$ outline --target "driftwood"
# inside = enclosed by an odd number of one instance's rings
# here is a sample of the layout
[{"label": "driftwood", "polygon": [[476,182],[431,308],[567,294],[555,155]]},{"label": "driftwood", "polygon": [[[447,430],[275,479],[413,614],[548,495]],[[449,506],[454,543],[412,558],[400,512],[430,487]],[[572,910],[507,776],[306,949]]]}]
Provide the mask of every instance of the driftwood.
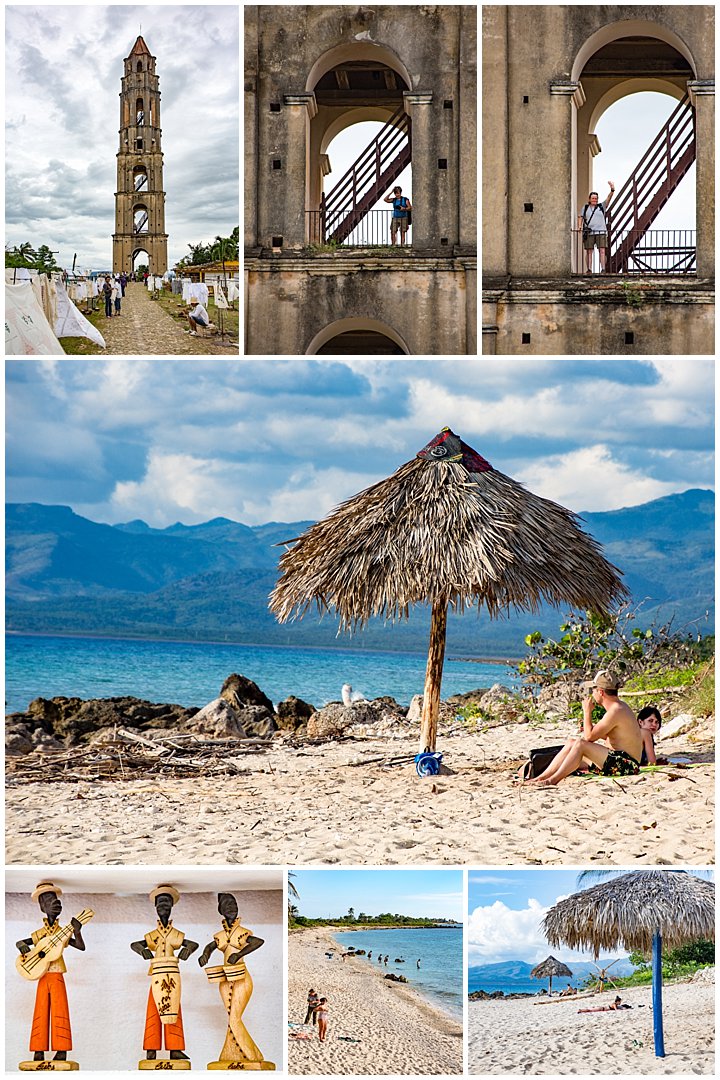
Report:
[{"label": "driftwood", "polygon": [[7,784],[39,781],[134,780],[146,778],[150,774],[166,777],[178,777],[234,775],[248,771],[237,759],[265,753],[272,740],[252,739],[207,739],[191,734],[159,733],[152,739],[118,727],[102,745],[74,747],[66,750],[36,751],[31,754],[6,759]]}]

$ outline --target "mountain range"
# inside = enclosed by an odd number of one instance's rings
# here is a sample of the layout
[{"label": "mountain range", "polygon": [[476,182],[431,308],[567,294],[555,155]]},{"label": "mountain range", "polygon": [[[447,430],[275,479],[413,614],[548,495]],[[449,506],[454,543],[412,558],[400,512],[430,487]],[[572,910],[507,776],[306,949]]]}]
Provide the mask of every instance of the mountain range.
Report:
[{"label": "mountain range", "polygon": [[[524,985],[530,978],[530,972],[537,965],[518,960],[479,965],[469,964],[468,979],[470,991],[479,984],[486,984],[494,982],[506,987],[514,982]],[[606,968],[612,964],[609,974],[618,977],[629,976],[635,969],[627,957],[616,961],[614,957],[599,958],[596,964],[588,961],[571,960],[567,964],[573,974],[573,983],[597,973],[599,968]],[[538,986],[547,985],[547,980],[538,980]]]},{"label": "mountain range", "polygon": [[[287,645],[348,646],[412,651],[425,649],[429,619],[426,609],[414,610],[408,622],[389,627],[376,618],[359,636],[338,638],[336,620],[307,615],[302,621],[280,626],[267,608],[267,598],[277,579],[277,563],[286,543],[307,529],[312,522],[270,523],[252,527],[220,517],[191,527],[180,523],[158,530],[139,520],[113,525],[92,522],[65,506],[29,503],[6,505],[6,615],[8,632],[149,637]],[[695,489],[633,507],[610,512],[582,514],[583,527],[603,545],[604,553],[622,572],[635,602],[644,601],[642,622],[664,621],[674,613],[676,628],[701,618],[703,632],[713,631],[714,539],[714,493]],[[450,616],[447,645],[451,652],[499,657],[521,655],[523,636],[535,629],[554,634],[566,611],[546,608],[536,615],[514,615],[491,621],[485,612]]]}]

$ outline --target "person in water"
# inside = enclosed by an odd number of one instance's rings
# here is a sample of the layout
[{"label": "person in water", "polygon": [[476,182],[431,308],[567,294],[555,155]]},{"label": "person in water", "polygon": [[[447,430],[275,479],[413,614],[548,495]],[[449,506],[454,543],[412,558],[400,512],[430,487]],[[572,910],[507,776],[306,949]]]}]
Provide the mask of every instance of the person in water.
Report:
[{"label": "person in water", "polygon": [[[618,697],[619,684],[617,679],[610,671],[599,671],[593,680],[582,685],[588,693],[582,702],[583,716],[583,736],[569,740],[540,776],[526,782],[553,787],[587,762],[591,770],[606,776],[634,775],[639,772],[643,743],[643,737],[635,715],[628,705]],[[604,715],[598,723],[593,724],[592,717],[595,704],[604,709]]]}]

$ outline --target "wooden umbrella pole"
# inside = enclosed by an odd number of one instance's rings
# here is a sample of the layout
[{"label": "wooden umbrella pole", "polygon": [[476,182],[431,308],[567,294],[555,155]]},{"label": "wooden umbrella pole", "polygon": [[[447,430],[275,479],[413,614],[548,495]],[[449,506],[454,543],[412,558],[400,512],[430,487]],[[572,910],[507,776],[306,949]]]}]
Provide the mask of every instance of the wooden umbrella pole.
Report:
[{"label": "wooden umbrella pole", "polygon": [[436,747],[437,724],[439,713],[440,694],[446,639],[447,617],[447,603],[443,600],[435,600],[432,607],[430,638],[422,706],[420,744],[420,752],[427,750],[434,751]]}]

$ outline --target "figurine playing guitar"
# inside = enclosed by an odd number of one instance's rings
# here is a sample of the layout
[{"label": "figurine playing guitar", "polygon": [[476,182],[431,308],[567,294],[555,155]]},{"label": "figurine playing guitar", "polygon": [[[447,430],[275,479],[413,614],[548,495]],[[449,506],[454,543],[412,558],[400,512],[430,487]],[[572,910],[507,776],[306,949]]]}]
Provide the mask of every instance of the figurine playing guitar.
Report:
[{"label": "figurine playing guitar", "polygon": [[[16,960],[17,969],[24,978],[38,981],[29,1050],[34,1054],[33,1062],[44,1062],[44,1053],[50,1049],[55,1050],[54,1062],[68,1062],[65,1067],[78,1068],[75,1064],[67,1061],[67,1053],[72,1047],[68,1002],[64,979],[66,968],[62,953],[67,944],[83,952],[86,948],[82,935],[82,925],[90,920],[94,913],[88,909],[84,910],[65,927],[60,926],[59,916],[63,908],[59,898],[63,891],[51,882],[40,882],[32,894],[32,899],[37,900],[44,915],[43,926],[28,938],[18,941],[16,945],[21,955]],[[27,1063],[26,1069],[32,1067],[32,1063]]]}]

